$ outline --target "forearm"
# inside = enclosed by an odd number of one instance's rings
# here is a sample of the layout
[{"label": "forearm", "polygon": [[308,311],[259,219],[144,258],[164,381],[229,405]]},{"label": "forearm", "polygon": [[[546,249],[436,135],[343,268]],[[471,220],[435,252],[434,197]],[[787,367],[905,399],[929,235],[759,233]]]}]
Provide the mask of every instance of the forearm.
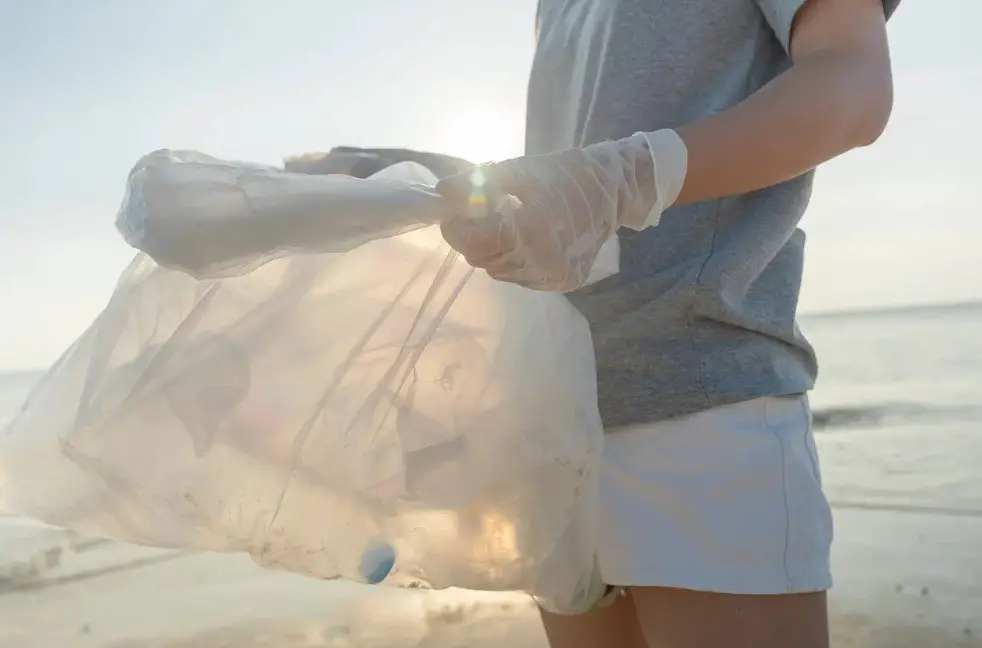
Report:
[{"label": "forearm", "polygon": [[886,126],[892,104],[892,93],[888,56],[885,71],[883,57],[829,51],[816,53],[802,60],[750,97],[728,110],[677,130],[688,150],[688,171],[677,205],[750,192],[794,178],[851,149],[867,145],[876,140]]}]

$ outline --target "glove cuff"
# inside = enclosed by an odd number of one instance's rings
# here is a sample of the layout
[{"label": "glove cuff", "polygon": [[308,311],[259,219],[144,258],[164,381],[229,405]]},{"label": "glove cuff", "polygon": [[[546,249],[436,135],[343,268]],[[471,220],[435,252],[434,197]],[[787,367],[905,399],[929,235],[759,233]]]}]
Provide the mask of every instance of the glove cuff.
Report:
[{"label": "glove cuff", "polygon": [[685,144],[676,131],[669,129],[664,129],[653,132],[637,133],[631,139],[642,138],[653,162],[653,177],[655,185],[655,200],[646,220],[638,227],[625,222],[625,226],[639,231],[659,224],[663,212],[674,204],[682,189],[687,172],[688,152]]}]

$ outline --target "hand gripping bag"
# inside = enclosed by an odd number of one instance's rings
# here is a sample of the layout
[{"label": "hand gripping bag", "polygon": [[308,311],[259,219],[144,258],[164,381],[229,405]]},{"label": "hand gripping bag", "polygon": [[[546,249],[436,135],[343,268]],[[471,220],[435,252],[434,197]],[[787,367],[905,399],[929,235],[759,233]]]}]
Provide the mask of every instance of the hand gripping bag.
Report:
[{"label": "hand gripping bag", "polygon": [[117,225],[128,241],[141,251],[123,273],[106,309],[43,377],[19,414],[0,434],[0,509],[85,533],[153,546],[250,553],[258,563],[318,577],[421,587],[528,591],[555,612],[578,612],[591,606],[602,588],[594,567],[598,464],[602,442],[590,332],[584,318],[561,296],[494,281],[466,264],[442,239],[436,223],[447,216],[427,170],[413,163],[396,165],[366,180],[343,176],[316,176],[222,161],[198,153],[162,151],[143,158],[132,171]]}]

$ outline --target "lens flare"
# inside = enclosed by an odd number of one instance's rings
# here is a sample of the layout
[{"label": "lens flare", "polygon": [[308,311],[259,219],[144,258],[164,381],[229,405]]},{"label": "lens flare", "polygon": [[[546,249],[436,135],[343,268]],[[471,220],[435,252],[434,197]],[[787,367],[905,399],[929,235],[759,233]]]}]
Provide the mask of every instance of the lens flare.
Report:
[{"label": "lens flare", "polygon": [[470,175],[471,189],[468,198],[468,209],[469,215],[473,218],[479,218],[483,217],[487,214],[489,201],[485,188],[487,184],[487,179],[485,174],[480,167],[476,167]]}]

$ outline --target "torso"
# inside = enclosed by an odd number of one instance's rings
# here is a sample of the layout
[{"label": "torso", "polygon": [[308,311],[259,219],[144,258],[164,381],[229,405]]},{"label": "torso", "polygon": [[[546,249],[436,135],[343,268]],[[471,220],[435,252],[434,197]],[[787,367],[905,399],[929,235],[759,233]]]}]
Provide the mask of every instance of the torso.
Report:
[{"label": "torso", "polygon": [[[804,235],[797,227],[810,195],[812,173],[753,194],[671,208],[658,227],[639,232],[621,231],[621,273],[569,296],[591,323],[596,349],[601,410],[606,425],[615,426],[665,419],[755,397],[807,391],[813,384],[817,370],[814,352],[795,326],[795,315],[802,270]],[[539,0],[537,49],[529,85],[526,152],[542,153],[689,123],[739,103],[790,65],[787,51],[755,0]],[[767,0],[772,3],[800,4],[801,0]]]}]

